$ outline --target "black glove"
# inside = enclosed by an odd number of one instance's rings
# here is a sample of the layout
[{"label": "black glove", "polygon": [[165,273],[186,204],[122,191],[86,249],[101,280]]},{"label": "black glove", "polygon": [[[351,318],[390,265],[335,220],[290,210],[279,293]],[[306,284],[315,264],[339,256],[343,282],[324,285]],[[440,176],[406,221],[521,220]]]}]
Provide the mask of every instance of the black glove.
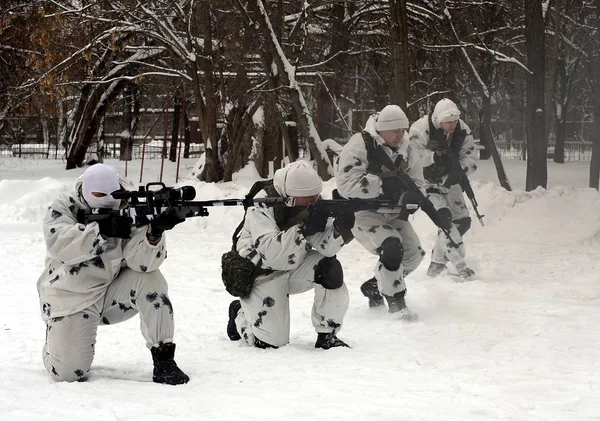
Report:
[{"label": "black glove", "polygon": [[97,221],[99,228],[99,233],[105,237],[127,239],[131,236],[132,226],[131,220],[128,216],[122,215],[112,215],[107,218]]},{"label": "black glove", "polygon": [[181,218],[174,210],[169,209],[163,212],[150,222],[151,230],[151,235],[156,237],[162,235],[163,232],[167,230],[171,230],[173,227],[182,222],[185,221],[185,218]]},{"label": "black glove", "polygon": [[448,168],[450,167],[450,158],[447,154],[447,150],[443,151],[436,151],[433,156],[435,164]]},{"label": "black glove", "polygon": [[303,221],[300,226],[300,230],[305,237],[324,231],[328,220],[328,216],[324,213],[310,212],[308,216]]},{"label": "black glove", "polygon": [[397,204],[402,192],[402,184],[395,171],[390,171],[388,172],[384,172],[379,175],[382,181],[383,197]]},{"label": "black glove", "polygon": [[354,238],[351,230],[354,226],[355,222],[355,217],[354,212],[350,211],[341,211],[336,217],[333,224],[335,229],[343,238],[345,243],[349,242]]}]

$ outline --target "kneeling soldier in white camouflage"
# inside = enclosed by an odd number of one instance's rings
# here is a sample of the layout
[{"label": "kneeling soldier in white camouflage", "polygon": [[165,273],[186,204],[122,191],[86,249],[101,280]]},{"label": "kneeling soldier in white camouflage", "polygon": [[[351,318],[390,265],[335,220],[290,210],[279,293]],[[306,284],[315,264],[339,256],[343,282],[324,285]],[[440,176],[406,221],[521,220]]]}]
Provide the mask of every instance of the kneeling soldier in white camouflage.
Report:
[{"label": "kneeling soldier in white camouflage", "polygon": [[190,378],[179,369],[174,360],[175,345],[173,341],[174,331],[173,308],[167,292],[167,282],[158,269],[166,257],[166,247],[163,233],[184,220],[169,212],[161,214],[148,225],[133,229],[127,216],[116,215],[97,222],[79,223],[77,218],[78,210],[97,209],[119,209],[122,200],[112,198],[110,194],[132,184],[128,180],[121,178],[115,168],[102,164],[94,164],[75,182],[75,189],[62,195],[51,203],[43,224],[47,253],[44,270],[37,283],[43,319],[46,323],[46,340],[43,350],[43,361],[52,378],[59,381],[86,381],[93,359],[98,326],[118,323],[140,314],[141,330],[154,362],[153,381],[172,385],[187,383]]},{"label": "kneeling soldier in white camouflage", "polygon": [[275,172],[273,184],[264,188],[266,196],[292,198],[294,207],[265,208],[249,207],[235,247],[240,256],[250,259],[263,273],[256,278],[249,296],[232,302],[229,309],[228,337],[234,341],[244,339],[248,344],[261,348],[277,348],[289,343],[290,327],[289,295],[303,293],[314,288],[314,302],[311,315],[312,323],[317,333],[316,348],[348,347],[336,334],[342,326],[349,302],[348,292],[343,280],[342,266],[335,256],[342,246],[354,223],[354,216],[352,212],[341,214],[331,224],[326,214],[310,213],[308,217],[300,219],[299,212],[319,200],[323,183],[308,161],[299,160]]},{"label": "kneeling soldier in white camouflage", "polygon": [[[402,109],[395,105],[388,105],[380,113],[373,116],[368,120],[363,131],[352,136],[341,152],[338,163],[337,186],[339,193],[346,198],[373,198],[382,197],[398,203],[404,203],[406,188],[400,182],[395,171],[402,169],[413,181],[420,190],[424,184],[422,170],[404,135],[409,126],[409,121]],[[406,291],[405,276],[415,270],[422,260],[425,253],[420,244],[419,238],[408,221],[409,211],[405,210],[391,214],[372,211],[361,211],[356,214],[356,222],[353,233],[358,241],[370,252],[379,256],[375,270],[375,277],[365,282],[361,287],[361,291],[368,298],[370,307],[378,307],[384,305],[384,296],[387,301],[390,313],[397,313],[402,319],[412,320],[417,317],[406,305],[405,299]],[[387,165],[376,158],[376,154],[383,154]]]}]

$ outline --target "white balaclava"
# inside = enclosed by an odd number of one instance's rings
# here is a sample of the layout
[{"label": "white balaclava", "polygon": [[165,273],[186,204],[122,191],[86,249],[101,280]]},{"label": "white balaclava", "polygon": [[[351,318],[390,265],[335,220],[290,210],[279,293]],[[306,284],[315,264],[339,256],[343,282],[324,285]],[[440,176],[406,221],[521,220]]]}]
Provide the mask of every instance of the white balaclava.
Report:
[{"label": "white balaclava", "polygon": [[461,114],[456,104],[451,100],[447,98],[442,98],[436,105],[432,114],[432,121],[435,127],[439,128],[441,122],[447,122],[459,120]]},{"label": "white balaclava", "polygon": [[382,109],[377,118],[376,129],[378,132],[390,130],[407,129],[409,128],[409,121],[406,115],[402,109],[397,105],[388,105]]},{"label": "white balaclava", "polygon": [[[115,168],[107,165],[98,163],[91,166],[84,173],[82,179],[82,196],[91,208],[99,208],[118,209],[120,205],[120,199],[114,199],[111,194],[120,189],[119,178],[119,174]],[[102,197],[94,196],[92,192],[104,193],[106,195]]]},{"label": "white balaclava", "polygon": [[322,181],[312,166],[311,163],[305,160],[298,160],[276,171],[274,175],[274,186],[277,191],[285,197],[307,197],[317,195],[322,192]]}]

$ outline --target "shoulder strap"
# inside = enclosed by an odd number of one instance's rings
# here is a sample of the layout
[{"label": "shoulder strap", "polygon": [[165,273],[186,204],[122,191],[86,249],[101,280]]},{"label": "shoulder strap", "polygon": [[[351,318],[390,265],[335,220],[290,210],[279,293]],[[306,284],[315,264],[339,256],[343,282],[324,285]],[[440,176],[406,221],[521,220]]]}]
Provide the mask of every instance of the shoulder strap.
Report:
[{"label": "shoulder strap", "polygon": [[381,166],[377,161],[374,156],[375,146],[375,139],[365,129],[361,133],[364,141],[367,154],[367,162],[368,160],[367,172],[375,174],[381,173]]},{"label": "shoulder strap", "polygon": [[[248,193],[245,197],[247,199],[252,199],[262,190],[266,190],[269,186],[273,186],[273,180],[262,180],[254,183]],[[236,248],[239,237],[239,234],[244,224],[247,211],[247,206],[245,206],[245,211],[243,219],[235,230],[232,237],[233,247]]]}]

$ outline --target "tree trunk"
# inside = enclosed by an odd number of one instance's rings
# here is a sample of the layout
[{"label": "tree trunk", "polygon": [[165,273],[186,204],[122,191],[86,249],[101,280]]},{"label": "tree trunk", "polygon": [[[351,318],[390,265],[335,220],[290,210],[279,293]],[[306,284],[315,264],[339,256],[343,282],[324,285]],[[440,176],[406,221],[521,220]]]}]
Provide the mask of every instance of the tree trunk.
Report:
[{"label": "tree trunk", "polygon": [[174,100],[173,105],[174,109],[173,114],[173,118],[171,130],[171,141],[169,149],[169,161],[176,162],[177,158],[177,147],[179,140],[179,132],[181,115],[182,105],[181,96],[181,92],[177,91],[174,95]]},{"label": "tree trunk", "polygon": [[[590,164],[589,182],[589,186],[594,188],[599,189],[600,175],[600,50],[594,47],[592,54],[592,74],[594,102],[594,131],[595,135],[593,140],[592,151],[592,156]],[[595,35],[596,47],[600,42],[600,0],[594,0],[595,14]]]},{"label": "tree trunk", "polygon": [[542,12],[542,0],[524,0],[525,12],[525,35],[527,55],[527,66],[531,73],[527,77],[527,149],[528,153],[527,164],[526,191],[530,191],[535,189],[539,186],[547,188],[547,143],[545,131],[544,106],[545,55],[544,48],[544,22]]},{"label": "tree trunk", "polygon": [[189,158],[190,153],[191,137],[191,127],[187,109],[186,110],[183,114],[184,122],[184,147],[183,158],[185,159]]},{"label": "tree trunk", "polygon": [[66,165],[66,169],[72,169],[83,165],[87,150],[97,132],[100,116],[104,114],[107,106],[111,102],[117,97],[122,88],[122,80],[111,83],[107,88],[105,84],[96,86],[90,95],[85,97],[79,106],[81,111],[78,118],[73,121],[73,127],[69,139],[70,146],[68,150]]},{"label": "tree trunk", "polygon": [[128,161],[132,160],[133,134],[131,129],[133,125],[133,109],[135,98],[134,100],[133,84],[129,82],[125,84],[123,95],[123,105],[122,124],[124,128],[120,137],[120,161]]},{"label": "tree trunk", "polygon": [[480,133],[482,144],[485,140],[486,149],[487,148],[494,161],[500,185],[508,191],[512,190],[506,173],[493,137],[491,126],[491,101],[489,96],[484,96],[482,99],[482,116],[480,124]]},{"label": "tree trunk", "polygon": [[408,27],[407,4],[407,0],[390,0],[391,24],[391,58],[393,69],[393,80],[391,100],[393,104],[398,104],[406,113],[410,92],[410,69],[409,65],[410,61],[409,50]]},{"label": "tree trunk", "polygon": [[[564,0],[555,0],[554,11],[554,35],[552,39],[552,45],[549,56],[549,63],[548,67],[549,73],[548,88],[546,94],[546,103],[545,112],[546,110],[545,123],[546,133],[549,138],[552,131],[553,114],[556,114],[556,105],[558,102],[555,94],[558,72],[558,60],[560,41],[561,24],[562,2]],[[557,161],[556,148],[556,139],[555,141],[555,147],[554,162],[560,162],[560,163],[564,162],[564,144],[563,147],[563,156]]]}]

